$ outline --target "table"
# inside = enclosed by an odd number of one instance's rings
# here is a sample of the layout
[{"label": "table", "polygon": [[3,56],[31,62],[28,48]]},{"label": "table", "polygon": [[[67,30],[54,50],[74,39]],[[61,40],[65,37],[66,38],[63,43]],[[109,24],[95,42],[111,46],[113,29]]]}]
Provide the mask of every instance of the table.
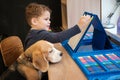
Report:
[{"label": "table", "polygon": [[[87,80],[87,79],[83,73],[77,65],[72,59],[67,52],[62,46],[63,45],[57,44],[55,44],[55,47],[63,52],[63,56],[61,61],[58,63],[54,64],[50,64],[50,66],[48,72],[48,76],[49,80]],[[116,32],[116,28],[112,28],[114,29],[106,29],[106,31],[107,35],[113,38],[119,42],[120,42],[120,34],[119,36]]]},{"label": "table", "polygon": [[58,43],[59,44],[55,44],[55,47],[63,52],[62,60],[58,63],[54,64],[50,64],[50,66],[48,72],[48,76],[49,80],[87,80],[87,79],[80,69],[77,65],[72,59],[67,52],[62,46],[62,45]]}]

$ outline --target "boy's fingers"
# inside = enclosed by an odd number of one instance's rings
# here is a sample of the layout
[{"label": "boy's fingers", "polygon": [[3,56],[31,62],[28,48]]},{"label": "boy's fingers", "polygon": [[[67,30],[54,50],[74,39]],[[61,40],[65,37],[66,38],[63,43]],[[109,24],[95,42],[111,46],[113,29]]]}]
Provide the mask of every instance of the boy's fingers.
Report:
[{"label": "boy's fingers", "polygon": [[83,15],[85,16],[81,16],[80,21],[79,19],[78,25],[80,28],[81,29],[88,26],[92,19],[93,18],[88,15]]}]

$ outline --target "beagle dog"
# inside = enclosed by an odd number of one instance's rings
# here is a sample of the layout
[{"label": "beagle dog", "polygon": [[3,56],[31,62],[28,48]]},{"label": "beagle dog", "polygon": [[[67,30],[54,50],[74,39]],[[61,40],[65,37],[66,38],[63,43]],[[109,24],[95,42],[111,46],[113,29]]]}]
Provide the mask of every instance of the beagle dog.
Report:
[{"label": "beagle dog", "polygon": [[41,78],[42,72],[46,72],[48,70],[49,66],[49,62],[53,63],[57,63],[58,62],[62,59],[62,55],[61,51],[57,50],[52,43],[49,42],[44,40],[39,40],[41,41],[38,41],[29,47],[26,51],[21,54],[17,60],[17,69],[22,75],[26,77],[27,80],[40,80]]}]

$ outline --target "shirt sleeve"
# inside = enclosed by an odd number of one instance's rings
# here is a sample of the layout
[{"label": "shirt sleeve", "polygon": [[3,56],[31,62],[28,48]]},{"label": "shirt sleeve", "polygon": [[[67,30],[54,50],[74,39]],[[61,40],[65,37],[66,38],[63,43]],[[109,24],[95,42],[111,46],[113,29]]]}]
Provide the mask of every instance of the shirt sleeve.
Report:
[{"label": "shirt sleeve", "polygon": [[48,34],[47,35],[48,42],[49,41],[53,43],[61,42],[68,39],[73,36],[81,32],[80,28],[76,25],[75,26],[69,29],[59,32],[54,33],[52,32]]}]

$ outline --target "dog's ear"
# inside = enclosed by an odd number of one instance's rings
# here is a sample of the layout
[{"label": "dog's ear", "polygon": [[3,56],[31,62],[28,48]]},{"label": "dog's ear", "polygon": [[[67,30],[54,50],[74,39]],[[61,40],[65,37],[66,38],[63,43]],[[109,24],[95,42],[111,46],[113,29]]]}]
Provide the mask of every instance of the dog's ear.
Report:
[{"label": "dog's ear", "polygon": [[32,58],[33,62],[33,64],[35,68],[39,69],[40,71],[45,72],[48,70],[49,66],[49,64],[45,57],[42,53],[42,52],[38,50],[34,50],[36,51],[33,51],[32,56],[33,60]]}]

